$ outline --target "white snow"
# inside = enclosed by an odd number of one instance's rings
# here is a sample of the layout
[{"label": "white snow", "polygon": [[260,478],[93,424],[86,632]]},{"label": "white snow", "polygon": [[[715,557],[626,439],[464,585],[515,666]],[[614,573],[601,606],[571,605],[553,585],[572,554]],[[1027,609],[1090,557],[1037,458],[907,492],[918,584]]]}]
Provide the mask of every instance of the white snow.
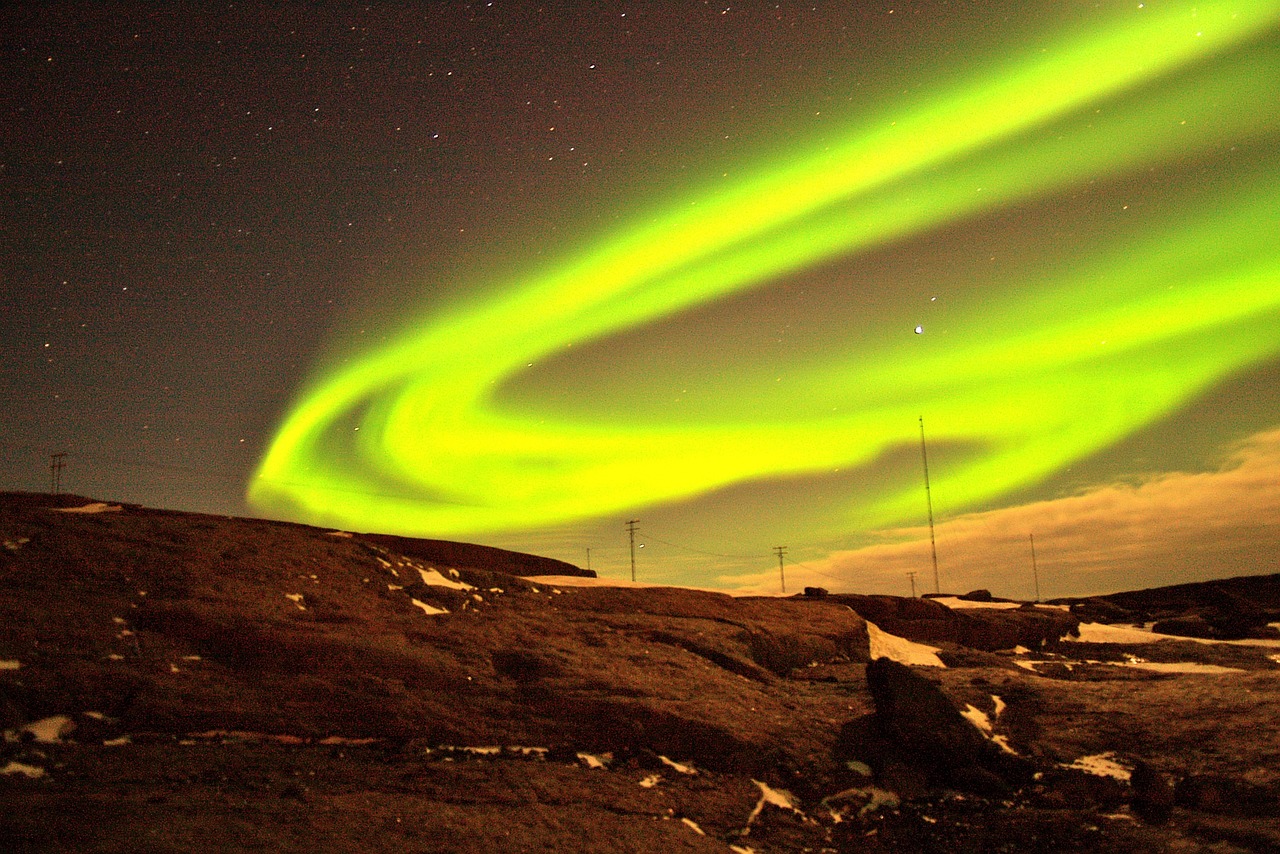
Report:
[{"label": "white snow", "polygon": [[21,668],[21,663],[16,660],[0,660],[0,671],[5,670],[17,670]]},{"label": "white snow", "polygon": [[1078,638],[1067,636],[1062,639],[1066,641],[1093,643],[1125,643],[1136,644],[1167,640],[1208,644],[1218,644],[1246,646],[1280,647],[1280,640],[1268,639],[1217,640],[1185,637],[1157,633],[1145,628],[1094,623],[1082,623],[1079,627],[1080,634]]},{"label": "white snow", "polygon": [[354,535],[350,532],[343,531],[337,530],[333,530],[335,531],[330,531],[325,535],[329,536],[343,538],[350,538]]},{"label": "white snow", "polygon": [[54,715],[25,725],[20,730],[32,733],[38,743],[61,743],[61,737],[70,733],[75,727],[74,723],[68,715]]},{"label": "white snow", "polygon": [[[981,731],[986,738],[1011,755],[1019,755],[1008,742],[1007,736],[994,734],[993,720],[984,712],[970,704],[966,704],[966,710],[961,714]],[[1001,698],[995,695],[991,695],[994,705],[994,716],[997,720],[1006,707]]]},{"label": "white snow", "polygon": [[993,730],[992,724],[987,714],[979,709],[970,704],[966,704],[966,709],[961,715],[968,720],[978,729],[989,737]]},{"label": "white snow", "polygon": [[435,586],[464,591],[471,591],[476,589],[474,586],[447,578],[438,571],[434,569],[429,570],[418,567],[418,571],[424,584],[428,586]]},{"label": "white snow", "polygon": [[1081,770],[1094,775],[1110,777],[1123,781],[1129,781],[1132,770],[1116,761],[1114,752],[1109,751],[1104,753],[1078,758],[1065,767]]},{"label": "white snow", "polygon": [[303,603],[303,594],[297,593],[290,594],[290,593],[284,594],[286,598],[292,601],[299,610],[305,611],[306,607]]},{"label": "white snow", "polygon": [[103,741],[103,747],[112,747],[123,746],[131,744],[131,737],[128,735],[123,735],[117,738]]},{"label": "white snow", "polygon": [[414,597],[411,601],[413,605],[423,610],[424,614],[429,616],[440,615],[449,613],[446,609],[436,608],[415,598]]},{"label": "white snow", "polygon": [[56,512],[73,513],[93,514],[105,512],[118,512],[123,510],[122,505],[111,505],[101,502],[94,502],[84,506],[69,508],[53,508]]},{"label": "white snow", "polygon": [[747,829],[751,826],[767,804],[772,805],[795,812],[803,816],[803,812],[796,807],[793,796],[785,790],[772,788],[766,783],[753,779],[753,781],[761,790],[761,796],[747,820]]},{"label": "white snow", "polygon": [[666,765],[672,768],[682,775],[697,775],[697,770],[690,764],[680,763],[672,760],[665,756],[659,756],[659,759]]},{"label": "white snow", "polygon": [[658,785],[662,778],[660,774],[653,774],[646,777],[639,781],[639,786],[646,788],[652,788]]},{"label": "white snow", "polygon": [[586,764],[588,768],[595,769],[604,769],[612,759],[611,754],[606,754],[596,755],[583,752],[577,752],[577,758]]},{"label": "white snow", "polygon": [[869,652],[872,660],[881,657],[886,657],[903,664],[943,667],[946,666],[936,654],[940,649],[911,641],[884,631],[870,621],[866,621],[869,638]]},{"label": "white snow", "polygon": [[930,600],[954,609],[1015,609],[1020,607],[1022,603],[1016,602],[1002,602],[998,601],[986,602],[965,600],[957,597],[937,597],[929,596]]},{"label": "white snow", "polygon": [[502,750],[500,746],[466,746],[441,748],[454,752],[461,752],[485,756],[495,756],[500,755]]},{"label": "white snow", "polygon": [[681,822],[702,836],[706,836],[706,833],[692,820],[686,817],[682,817]]},{"label": "white snow", "polygon": [[36,779],[42,777],[45,773],[44,769],[36,766],[28,765],[14,761],[10,761],[7,765],[0,769],[0,775],[21,774],[31,779]]}]

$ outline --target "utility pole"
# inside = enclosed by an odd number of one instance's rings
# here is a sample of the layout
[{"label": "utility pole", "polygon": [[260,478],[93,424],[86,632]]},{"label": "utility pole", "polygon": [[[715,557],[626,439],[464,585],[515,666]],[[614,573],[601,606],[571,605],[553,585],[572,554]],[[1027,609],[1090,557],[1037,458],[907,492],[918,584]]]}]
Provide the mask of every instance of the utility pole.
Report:
[{"label": "utility pole", "polygon": [[587,546],[586,550],[586,554],[587,558],[586,563],[586,568],[589,572],[591,569],[591,548]]},{"label": "utility pole", "polygon": [[940,583],[939,579],[933,514],[932,509],[926,443],[922,416],[919,417],[922,457],[924,472],[932,559],[932,565],[935,584],[935,593],[940,593]]},{"label": "utility pole", "polygon": [[784,559],[784,555],[787,550],[787,546],[775,546],[774,551],[777,555],[779,564],[781,587],[781,592],[785,594],[785,582]]},{"label": "utility pole", "polygon": [[1034,541],[1034,533],[1029,533],[1030,546],[1031,552],[1033,571],[1033,575],[1035,587],[1035,602],[1039,603],[1041,600],[1038,578],[1038,569]]},{"label": "utility pole", "polygon": [[56,496],[60,494],[61,474],[65,466],[66,453],[51,453],[50,458],[51,488],[51,494]]},{"label": "utility pole", "polygon": [[630,544],[631,578],[632,582],[636,582],[636,552],[635,539],[636,527],[638,524],[638,520],[630,520],[625,523],[629,534]]},{"label": "utility pole", "polygon": [[911,598],[916,598],[916,594],[915,577],[917,573],[914,571],[910,571],[906,573],[909,576],[911,589]]}]

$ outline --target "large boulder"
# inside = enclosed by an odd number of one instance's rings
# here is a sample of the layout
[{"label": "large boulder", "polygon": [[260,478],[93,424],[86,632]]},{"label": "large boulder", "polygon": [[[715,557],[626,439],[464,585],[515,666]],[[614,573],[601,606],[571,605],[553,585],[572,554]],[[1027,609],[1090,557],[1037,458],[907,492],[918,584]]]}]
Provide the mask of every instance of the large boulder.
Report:
[{"label": "large boulder", "polygon": [[939,686],[907,666],[886,658],[877,658],[867,666],[867,683],[875,704],[875,720],[880,733],[892,747],[880,760],[882,769],[892,769],[898,760],[921,770],[930,782],[988,795],[1004,795],[1010,791],[1010,784],[1021,784],[1030,778],[1031,770],[1027,764],[1000,752],[960,712]]}]

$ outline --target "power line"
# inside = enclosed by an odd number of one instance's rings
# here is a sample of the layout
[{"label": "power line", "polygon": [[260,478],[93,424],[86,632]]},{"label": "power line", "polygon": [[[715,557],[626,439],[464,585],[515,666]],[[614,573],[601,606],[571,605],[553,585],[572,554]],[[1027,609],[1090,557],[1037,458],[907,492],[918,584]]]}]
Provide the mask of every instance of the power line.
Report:
[{"label": "power line", "polygon": [[649,541],[665,545],[685,551],[708,556],[738,559],[750,559],[758,557],[758,554],[731,554],[710,552],[670,542],[656,537],[646,528],[644,536]]}]

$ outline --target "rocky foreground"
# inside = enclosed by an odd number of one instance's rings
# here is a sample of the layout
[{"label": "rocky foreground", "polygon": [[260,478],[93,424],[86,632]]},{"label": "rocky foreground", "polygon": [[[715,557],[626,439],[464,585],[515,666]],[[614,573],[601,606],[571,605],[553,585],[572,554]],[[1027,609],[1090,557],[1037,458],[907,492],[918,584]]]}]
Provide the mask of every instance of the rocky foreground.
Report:
[{"label": "rocky foreground", "polygon": [[[1275,577],[1235,581],[1196,614],[1217,633],[1247,634],[1237,641],[1162,638],[1147,631],[1103,625],[1101,599],[1059,606],[823,594],[789,598],[742,598],[686,589],[587,586],[581,571],[562,563],[482,547],[335,532],[297,525],[169,512],[7,493],[0,506],[0,851],[370,850],[421,851],[1280,851],[1280,737],[1274,723],[1280,680]],[[1146,606],[1111,602],[1129,622]],[[1233,609],[1249,613],[1247,630],[1228,619]]]}]

